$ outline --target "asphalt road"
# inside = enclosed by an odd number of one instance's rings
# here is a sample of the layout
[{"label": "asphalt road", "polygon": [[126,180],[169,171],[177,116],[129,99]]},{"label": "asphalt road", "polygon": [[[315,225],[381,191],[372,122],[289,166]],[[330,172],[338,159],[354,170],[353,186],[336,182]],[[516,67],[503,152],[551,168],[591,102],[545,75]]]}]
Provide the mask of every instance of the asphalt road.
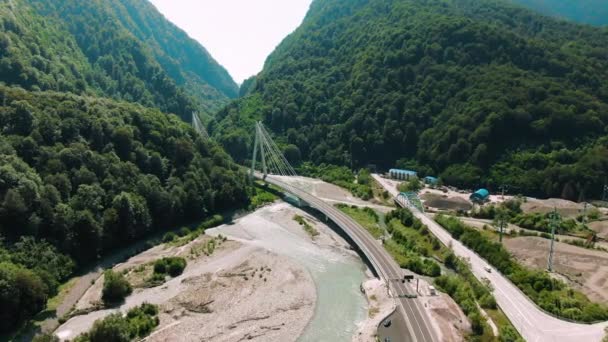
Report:
[{"label": "asphalt road", "polygon": [[[397,307],[405,321],[404,324],[395,324],[404,328],[395,338],[391,338],[391,342],[429,342],[438,341],[433,327],[430,321],[431,319],[418,299],[405,297],[416,293],[407,283],[402,283],[403,273],[399,266],[386,251],[383,246],[370,235],[367,231],[351,218],[333,206],[307,192],[294,187],[282,181],[280,176],[267,176],[266,181],[283,189],[296,196],[324,214],[336,224],[341,227],[357,246],[368,258],[376,271],[389,285],[392,295],[396,297]],[[261,178],[260,173],[255,176]]]},{"label": "asphalt road", "polygon": [[[410,208],[416,217],[421,220],[438,239],[447,246],[451,245],[454,254],[469,260],[474,275],[479,279],[485,278],[490,281],[494,289],[493,293],[499,306],[511,321],[514,326],[527,341],[534,342],[590,342],[601,341],[605,334],[604,329],[608,326],[608,322],[598,323],[593,325],[573,323],[559,319],[546,313],[534,304],[530,299],[505,277],[478,255],[466,247],[457,240],[453,239],[449,233],[423,213],[414,208]],[[373,177],[394,197],[398,196],[398,191],[379,175],[374,174]],[[489,267],[493,270],[489,274],[484,267]],[[399,203],[404,207],[405,203]]]}]

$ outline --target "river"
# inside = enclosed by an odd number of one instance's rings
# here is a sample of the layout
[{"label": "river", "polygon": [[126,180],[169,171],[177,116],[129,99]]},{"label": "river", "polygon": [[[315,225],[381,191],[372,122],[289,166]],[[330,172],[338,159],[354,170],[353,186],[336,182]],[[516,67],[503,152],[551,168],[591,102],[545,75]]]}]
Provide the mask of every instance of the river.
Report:
[{"label": "river", "polygon": [[[317,295],[315,310],[313,317],[298,340],[302,342],[323,341],[351,341],[358,328],[358,324],[367,318],[367,302],[360,290],[360,284],[366,280],[365,266],[359,257],[346,248],[346,242],[328,227],[300,210],[285,203],[277,203],[259,210],[238,220],[234,224],[226,225],[206,231],[210,235],[223,234],[232,239],[262,247],[275,253],[288,256],[308,270],[315,283]],[[293,219],[294,214],[303,215],[321,234],[312,240]]]}]

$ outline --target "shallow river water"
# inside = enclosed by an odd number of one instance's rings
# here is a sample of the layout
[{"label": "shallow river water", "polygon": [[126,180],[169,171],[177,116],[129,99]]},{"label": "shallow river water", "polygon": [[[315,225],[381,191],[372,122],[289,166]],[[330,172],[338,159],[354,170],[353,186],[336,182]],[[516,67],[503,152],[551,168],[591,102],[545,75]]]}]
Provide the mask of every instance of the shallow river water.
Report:
[{"label": "shallow river water", "polygon": [[[342,248],[314,244],[309,237],[293,230],[302,229],[292,222],[292,216],[297,213],[303,216],[302,212],[284,203],[279,203],[259,210],[238,220],[235,224],[227,225],[206,232],[210,235],[222,234],[243,242],[259,246],[276,253],[288,256],[308,270],[314,280],[317,292],[315,311],[312,319],[298,340],[302,342],[323,341],[350,341],[357,330],[357,324],[367,318],[367,302],[360,290],[360,285],[366,278],[364,264],[358,257]],[[322,230],[331,234],[333,239],[339,239],[335,233],[323,225]]]}]

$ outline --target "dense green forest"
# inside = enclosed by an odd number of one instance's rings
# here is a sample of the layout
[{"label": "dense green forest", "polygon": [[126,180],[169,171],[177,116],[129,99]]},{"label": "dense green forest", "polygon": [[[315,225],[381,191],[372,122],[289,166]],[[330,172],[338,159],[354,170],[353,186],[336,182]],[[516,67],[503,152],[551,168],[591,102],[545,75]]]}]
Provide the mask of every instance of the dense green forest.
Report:
[{"label": "dense green forest", "polygon": [[572,20],[577,22],[595,25],[608,25],[608,5],[605,0],[519,0],[511,0],[514,2],[536,10],[544,14]]},{"label": "dense green forest", "polygon": [[284,147],[297,147],[301,160],[360,168],[372,163],[385,170],[399,161],[443,178],[445,183],[465,187],[488,186],[491,190],[507,183],[512,191],[538,196],[559,196],[575,200],[599,196],[608,172],[608,29],[600,29],[549,18],[504,1],[476,0],[385,0],[363,1],[316,0],[313,4],[301,27],[285,39],[267,60],[264,70],[251,82],[245,96],[219,112],[209,129],[237,161],[243,162],[250,156],[254,120],[263,120]]},{"label": "dense green forest", "polygon": [[45,300],[56,291],[58,284],[71,274],[74,268],[94,261],[101,255],[117,247],[126,245],[154,232],[205,218],[225,209],[247,206],[248,202],[246,177],[218,145],[204,141],[192,128],[177,117],[136,104],[119,102],[107,99],[52,92],[29,92],[19,88],[0,86],[0,234],[4,239],[0,250],[0,315],[0,331],[6,331],[44,307]]},{"label": "dense green forest", "polygon": [[149,2],[136,0],[86,1],[13,0],[0,3],[0,75],[3,82],[30,90],[50,90],[108,97],[159,108],[165,112],[174,113],[185,119],[189,118],[192,111],[199,110],[211,113],[232,98],[238,96],[238,87],[223,68],[197,43],[176,27],[164,19]]}]

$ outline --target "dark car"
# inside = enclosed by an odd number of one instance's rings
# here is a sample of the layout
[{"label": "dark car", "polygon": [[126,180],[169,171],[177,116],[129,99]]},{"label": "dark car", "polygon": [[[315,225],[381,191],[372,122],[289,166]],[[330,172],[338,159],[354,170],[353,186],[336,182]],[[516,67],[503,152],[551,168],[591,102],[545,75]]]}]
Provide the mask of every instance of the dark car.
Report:
[{"label": "dark car", "polygon": [[383,325],[385,327],[390,327],[392,323],[392,321],[390,320],[388,320],[384,322]]}]

